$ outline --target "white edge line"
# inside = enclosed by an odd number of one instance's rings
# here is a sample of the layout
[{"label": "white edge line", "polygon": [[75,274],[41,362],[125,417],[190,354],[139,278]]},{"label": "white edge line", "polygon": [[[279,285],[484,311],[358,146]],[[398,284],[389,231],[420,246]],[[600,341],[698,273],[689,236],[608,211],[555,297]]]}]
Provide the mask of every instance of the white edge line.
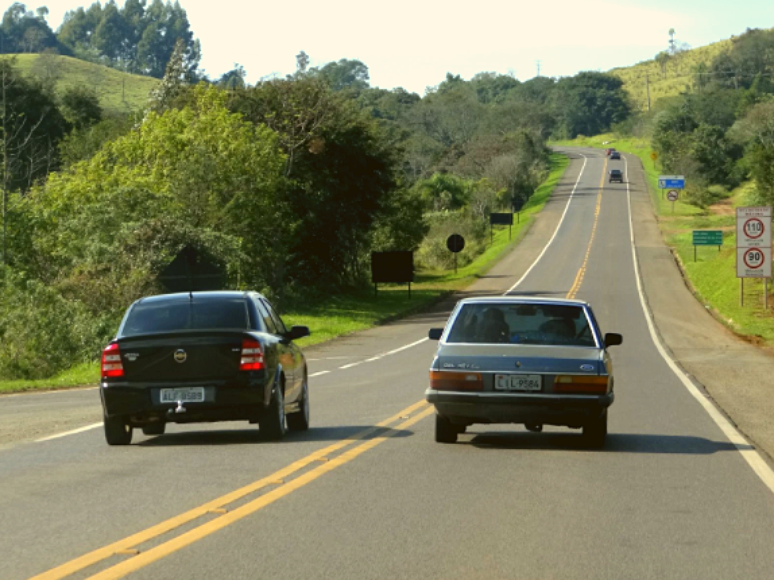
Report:
[{"label": "white edge line", "polygon": [[103,425],[103,422],[99,421],[101,422],[91,424],[83,427],[64,432],[35,440],[36,443],[48,441],[79,433],[94,429]]},{"label": "white edge line", "polygon": [[661,356],[670,368],[690,393],[700,404],[729,440],[737,449],[747,463],[770,491],[774,492],[774,471],[763,458],[746,439],[696,386],[682,370],[673,358],[669,355],[656,331],[652,314],[645,298],[640,273],[634,235],[630,189],[628,175],[628,162],[624,156],[627,179],[627,195],[631,245],[636,283],[641,305],[652,340]]},{"label": "white edge line", "polygon": [[539,262],[552,244],[557,235],[565,218],[578,185],[585,169],[588,158],[583,154],[578,152],[584,159],[584,160],[581,170],[569,197],[559,222],[552,236],[539,255],[519,280],[504,293],[504,295],[508,295],[521,284]]}]

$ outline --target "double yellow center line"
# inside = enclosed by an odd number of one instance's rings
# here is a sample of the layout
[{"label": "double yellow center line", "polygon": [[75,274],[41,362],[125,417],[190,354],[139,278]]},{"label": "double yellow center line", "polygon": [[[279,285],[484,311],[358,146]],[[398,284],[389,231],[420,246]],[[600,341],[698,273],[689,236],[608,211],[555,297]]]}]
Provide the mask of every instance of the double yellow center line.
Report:
[{"label": "double yellow center line", "polygon": [[573,284],[566,297],[571,300],[575,298],[582,284],[585,275],[588,262],[598,223],[599,216],[601,209],[602,193],[606,175],[607,159],[606,157],[604,164],[597,197],[593,224],[587,249],[581,266],[577,274]]},{"label": "double yellow center line", "polygon": [[[120,561],[89,576],[89,580],[105,580],[122,578],[258,511],[335,469],[345,464],[430,415],[434,409],[423,400],[410,406],[382,422],[345,439],[317,451],[257,481],[138,533],[88,553],[34,577],[29,580],[60,580],[111,558],[120,557]],[[144,552],[140,545],[198,519],[214,515],[215,517]],[[254,499],[230,510],[228,506],[245,497],[260,492],[264,492]],[[359,441],[363,442],[342,452]],[[371,438],[380,431],[385,433]]]}]

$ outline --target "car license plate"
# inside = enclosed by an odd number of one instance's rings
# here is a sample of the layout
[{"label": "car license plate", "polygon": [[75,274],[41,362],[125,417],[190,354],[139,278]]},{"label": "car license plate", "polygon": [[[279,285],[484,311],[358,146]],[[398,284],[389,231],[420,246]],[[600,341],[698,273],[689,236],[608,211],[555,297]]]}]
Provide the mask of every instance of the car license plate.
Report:
[{"label": "car license plate", "polygon": [[495,377],[495,389],[502,391],[513,391],[532,392],[542,390],[542,375],[510,374],[504,375],[498,373]]},{"label": "car license plate", "polygon": [[186,388],[162,389],[160,391],[160,402],[163,403],[190,402],[204,402],[204,387],[184,387]]}]

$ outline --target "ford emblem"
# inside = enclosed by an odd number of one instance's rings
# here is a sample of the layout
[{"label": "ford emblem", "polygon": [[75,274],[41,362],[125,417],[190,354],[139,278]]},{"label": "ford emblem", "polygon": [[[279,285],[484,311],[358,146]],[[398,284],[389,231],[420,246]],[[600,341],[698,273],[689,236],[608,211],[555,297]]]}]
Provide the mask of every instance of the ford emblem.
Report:
[{"label": "ford emblem", "polygon": [[178,349],[174,354],[174,360],[179,363],[182,363],[186,361],[187,357],[187,353],[182,349]]},{"label": "ford emblem", "polygon": [[580,370],[589,372],[594,371],[594,366],[589,364],[584,364],[580,366]]}]

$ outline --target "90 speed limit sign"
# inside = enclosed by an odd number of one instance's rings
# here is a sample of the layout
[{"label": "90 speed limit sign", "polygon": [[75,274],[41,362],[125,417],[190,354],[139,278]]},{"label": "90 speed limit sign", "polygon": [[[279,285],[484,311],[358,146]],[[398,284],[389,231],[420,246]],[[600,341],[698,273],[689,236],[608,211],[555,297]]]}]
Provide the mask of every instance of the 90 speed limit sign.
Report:
[{"label": "90 speed limit sign", "polygon": [[772,276],[772,261],[771,248],[737,248],[737,277],[750,278],[767,278]]}]

